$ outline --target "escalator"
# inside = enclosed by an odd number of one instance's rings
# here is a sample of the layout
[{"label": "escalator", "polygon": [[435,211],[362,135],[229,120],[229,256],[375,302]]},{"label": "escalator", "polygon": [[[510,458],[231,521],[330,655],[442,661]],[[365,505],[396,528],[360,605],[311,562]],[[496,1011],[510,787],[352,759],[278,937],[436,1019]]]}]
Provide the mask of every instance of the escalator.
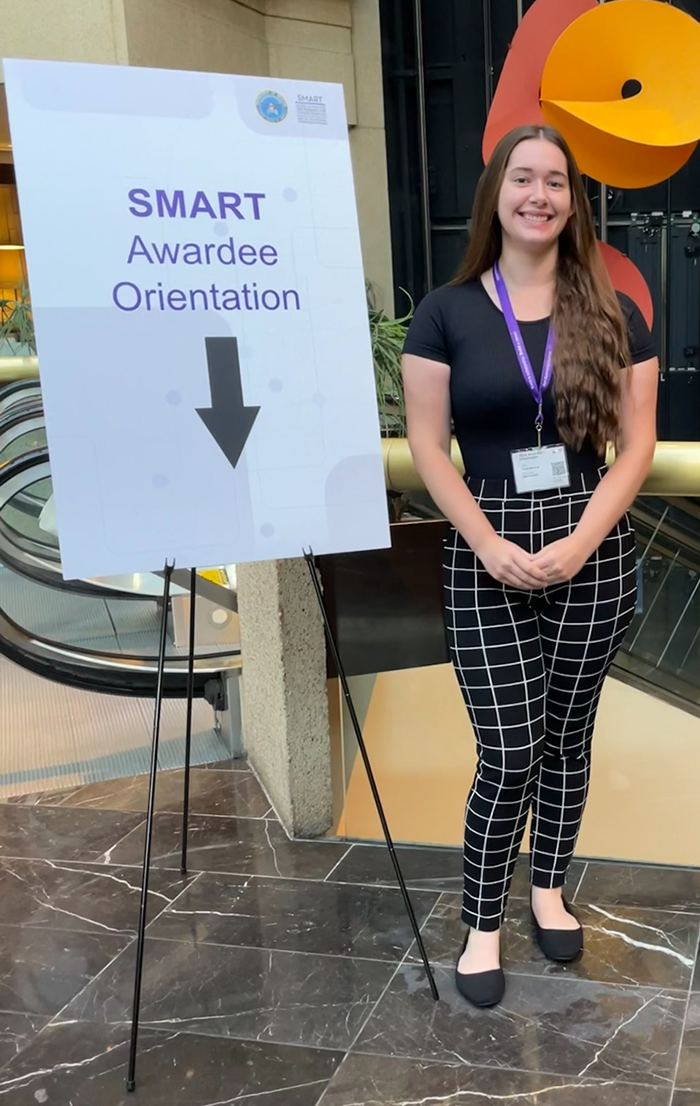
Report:
[{"label": "escalator", "polygon": [[[61,575],[60,551],[54,527],[52,486],[40,390],[37,381],[23,381],[0,388],[0,654],[37,675],[67,686],[119,696],[148,697],[155,693],[159,626],[161,621],[163,580],[157,573],[98,580],[64,581]],[[230,678],[240,671],[240,647],[236,644],[196,648],[194,682],[195,696],[204,698],[217,709],[227,706],[226,691]],[[163,694],[169,698],[184,698],[187,690],[187,648],[176,644],[171,610]],[[224,621],[236,610],[235,589],[199,577],[198,593],[222,612]],[[189,572],[174,573],[171,595],[173,604],[189,590]]]}]

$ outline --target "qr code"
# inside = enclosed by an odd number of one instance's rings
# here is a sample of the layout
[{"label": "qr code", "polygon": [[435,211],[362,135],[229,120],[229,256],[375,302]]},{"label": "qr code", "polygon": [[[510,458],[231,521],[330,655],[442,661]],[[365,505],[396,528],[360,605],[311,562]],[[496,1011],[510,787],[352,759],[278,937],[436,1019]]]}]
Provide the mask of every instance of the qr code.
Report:
[{"label": "qr code", "polygon": [[562,477],[566,476],[566,465],[564,461],[553,461],[552,464],[552,473],[554,477]]}]

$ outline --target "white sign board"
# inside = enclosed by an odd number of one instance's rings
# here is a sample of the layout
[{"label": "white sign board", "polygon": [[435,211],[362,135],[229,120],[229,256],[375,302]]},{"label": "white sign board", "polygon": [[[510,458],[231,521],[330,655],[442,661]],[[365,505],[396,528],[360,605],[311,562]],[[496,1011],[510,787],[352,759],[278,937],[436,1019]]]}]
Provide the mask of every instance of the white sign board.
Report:
[{"label": "white sign board", "polygon": [[167,559],[182,567],[294,557],[310,546],[316,554],[387,547],[389,533],[362,264],[342,87],[334,84],[131,68],[13,60],[3,64],[35,322],[64,577],[90,577],[159,569]]}]

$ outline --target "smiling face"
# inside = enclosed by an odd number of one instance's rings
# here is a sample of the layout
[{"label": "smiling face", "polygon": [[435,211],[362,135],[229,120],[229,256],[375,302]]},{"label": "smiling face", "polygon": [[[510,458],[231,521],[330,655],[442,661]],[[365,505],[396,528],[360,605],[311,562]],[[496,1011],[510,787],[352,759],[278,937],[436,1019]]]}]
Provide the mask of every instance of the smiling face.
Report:
[{"label": "smiling face", "polygon": [[559,237],[573,212],[572,199],[566,157],[562,150],[552,142],[537,137],[521,141],[513,150],[508,161],[498,200],[498,215],[503,234],[512,244],[537,250],[550,247]]}]

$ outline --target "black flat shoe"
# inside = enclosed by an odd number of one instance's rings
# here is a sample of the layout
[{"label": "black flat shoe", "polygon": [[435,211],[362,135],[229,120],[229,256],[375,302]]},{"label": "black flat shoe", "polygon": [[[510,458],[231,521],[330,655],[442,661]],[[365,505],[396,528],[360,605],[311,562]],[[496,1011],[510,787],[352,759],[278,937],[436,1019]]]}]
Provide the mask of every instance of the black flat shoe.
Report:
[{"label": "black flat shoe", "polygon": [[[503,998],[505,991],[505,978],[502,968],[472,974],[460,973],[456,965],[455,972],[455,978],[457,990],[472,1005],[479,1008],[487,1008],[497,1005]],[[469,937],[468,931],[457,960],[457,965],[466,948]]]},{"label": "black flat shoe", "polygon": [[[574,930],[563,930],[545,929],[539,925],[533,908],[531,899],[530,903],[532,919],[534,924],[536,940],[542,952],[547,959],[560,963],[571,963],[579,959],[583,953],[584,943],[582,926]],[[568,914],[575,918],[577,916],[563,897],[563,904]]]}]

